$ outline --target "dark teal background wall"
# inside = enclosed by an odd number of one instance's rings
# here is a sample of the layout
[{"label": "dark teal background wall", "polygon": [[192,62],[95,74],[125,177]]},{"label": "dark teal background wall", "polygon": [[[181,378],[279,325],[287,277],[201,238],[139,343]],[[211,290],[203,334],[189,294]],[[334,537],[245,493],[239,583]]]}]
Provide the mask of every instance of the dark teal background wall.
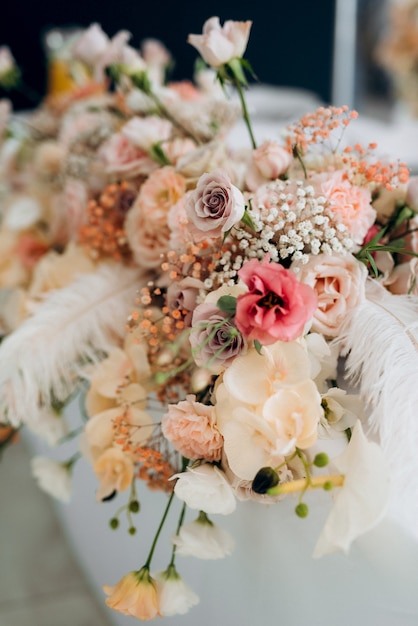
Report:
[{"label": "dark teal background wall", "polygon": [[[204,1],[168,0],[104,0],[97,2],[85,0],[7,0],[0,24],[0,44],[8,44],[24,73],[25,82],[40,93],[44,91],[45,77],[43,51],[41,43],[42,32],[52,26],[75,25],[85,27],[94,21],[99,22],[110,37],[118,30],[127,29],[133,34],[131,44],[138,48],[142,39],[149,36],[161,39],[173,54],[177,62],[174,78],[191,77],[197,52],[185,42],[189,33],[200,33],[204,20],[217,14],[222,22],[227,19],[244,20],[253,19],[253,27],[246,56],[262,82],[280,85],[300,87],[314,91],[326,101],[330,100],[333,36],[334,0],[278,0],[274,2],[263,0],[208,0]],[[16,107],[28,106],[28,102],[22,97],[14,96]]]}]

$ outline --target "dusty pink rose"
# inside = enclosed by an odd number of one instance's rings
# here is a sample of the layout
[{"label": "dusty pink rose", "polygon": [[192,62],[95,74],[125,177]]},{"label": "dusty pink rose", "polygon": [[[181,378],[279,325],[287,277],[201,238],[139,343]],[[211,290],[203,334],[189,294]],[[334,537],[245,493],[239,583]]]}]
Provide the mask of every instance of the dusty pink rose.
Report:
[{"label": "dusty pink rose", "polygon": [[248,188],[252,191],[256,191],[258,187],[268,181],[277,179],[278,177],[286,172],[292,160],[291,156],[287,150],[273,141],[266,141],[252,152],[252,160],[246,175],[246,183]]},{"label": "dusty pink rose", "polygon": [[136,176],[141,174],[148,175],[158,167],[157,163],[149,157],[147,153],[133,144],[123,133],[115,133],[111,138],[102,145],[99,151],[99,156],[104,163],[105,169],[108,174],[121,175],[125,178]]},{"label": "dusty pink rose", "polygon": [[202,287],[202,282],[195,278],[188,276],[180,281],[171,283],[167,290],[167,306],[172,311],[176,310],[181,311],[184,316],[184,322],[186,326],[190,326],[193,312],[196,306],[196,303],[199,291]]},{"label": "dusty pink rose", "polygon": [[212,17],[204,23],[202,35],[189,34],[188,39],[188,43],[195,47],[207,64],[213,67],[218,67],[227,63],[233,59],[242,57],[247,46],[250,30],[252,25],[252,21],[241,22],[229,20],[225,22],[223,26],[220,25],[219,17]]},{"label": "dusty pink rose", "polygon": [[374,224],[376,217],[376,211],[371,205],[371,194],[369,190],[352,184],[345,179],[342,171],[337,171],[333,173],[324,175],[320,174],[312,181],[317,188],[319,192],[325,196],[330,204],[330,209],[338,221],[346,226],[353,239],[356,244],[361,245],[370,227]]},{"label": "dusty pink rose", "polygon": [[151,268],[158,267],[161,261],[161,255],[168,250],[170,235],[170,229],[168,225],[168,217],[171,207],[175,205],[186,192],[186,182],[184,177],[179,174],[171,167],[167,166],[154,171],[142,186],[139,194],[125,221],[125,227],[128,241],[137,263],[142,266]]},{"label": "dusty pink rose", "polygon": [[228,315],[219,309],[216,305],[208,303],[202,303],[195,308],[192,319],[192,331],[190,335],[190,340],[194,361],[200,367],[205,367],[215,374],[221,373],[238,355],[245,353],[247,349],[247,342]]},{"label": "dusty pink rose", "polygon": [[164,435],[182,455],[191,460],[202,459],[210,462],[219,461],[221,457],[223,439],[215,424],[215,411],[213,406],[208,406],[195,401],[195,395],[188,395],[185,401],[180,401],[177,405],[168,405],[168,412],[162,417],[162,431]]},{"label": "dusty pink rose", "polygon": [[277,341],[292,341],[302,335],[306,323],[312,318],[318,301],[312,288],[300,283],[292,272],[275,263],[270,263],[267,256],[262,262],[254,259],[244,264],[238,274],[240,278],[248,287],[248,292],[238,296],[235,318],[235,323],[237,327],[246,338],[256,340],[267,346]]},{"label": "dusty pink rose", "polygon": [[190,196],[186,205],[186,213],[189,220],[189,229],[196,241],[212,238],[218,238],[231,229],[243,216],[245,209],[245,203],[244,198],[240,190],[232,184],[230,177],[221,169],[217,169],[208,174],[203,174],[200,178],[196,188]]},{"label": "dusty pink rose", "polygon": [[313,317],[312,330],[320,333],[327,337],[336,337],[348,315],[364,298],[367,273],[365,266],[349,254],[343,255],[336,254],[332,255],[319,254],[318,256],[311,255],[307,264],[301,265],[296,263],[292,265],[292,269],[298,268],[298,276],[299,280],[313,289],[318,299],[318,305]]}]

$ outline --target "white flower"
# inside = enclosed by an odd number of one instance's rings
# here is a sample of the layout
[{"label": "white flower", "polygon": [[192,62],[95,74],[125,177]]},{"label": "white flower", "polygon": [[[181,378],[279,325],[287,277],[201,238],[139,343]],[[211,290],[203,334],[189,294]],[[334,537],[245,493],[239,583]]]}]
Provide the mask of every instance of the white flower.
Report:
[{"label": "white flower", "polygon": [[71,471],[67,464],[54,461],[45,457],[38,456],[33,458],[31,462],[32,473],[40,488],[47,493],[55,498],[64,502],[69,502],[71,494]]},{"label": "white flower", "polygon": [[11,53],[10,49],[6,46],[0,46],[0,80],[7,75],[7,74],[15,69],[15,61]]},{"label": "white flower", "polygon": [[45,406],[40,412],[39,416],[35,419],[28,419],[25,423],[29,430],[48,443],[48,445],[52,447],[57,445],[69,432],[69,426],[63,415]]},{"label": "white flower", "polygon": [[195,468],[187,468],[187,471],[172,477],[178,479],[174,490],[178,498],[186,503],[189,508],[193,509],[202,510],[209,514],[221,514],[226,515],[232,513],[236,507],[236,502],[233,491],[226,478],[223,472],[215,466],[208,464],[203,464]]},{"label": "white flower", "polygon": [[159,612],[162,616],[169,616],[177,614],[186,614],[191,608],[199,603],[199,598],[183,580],[177,572],[174,566],[169,566],[166,571],[158,573],[153,576],[157,584],[157,593]]},{"label": "white flower", "polygon": [[211,560],[223,558],[227,555],[231,554],[234,546],[234,541],[232,537],[228,532],[212,523],[205,514],[201,514],[196,520],[185,524],[181,526],[179,533],[172,538],[172,543],[177,547],[176,554],[183,556],[192,556],[203,559]]},{"label": "white flower", "polygon": [[348,394],[345,390],[335,387],[331,388],[322,396],[326,420],[333,428],[339,431],[343,431],[348,428],[352,428],[358,419],[362,419],[364,412],[364,408],[363,403],[359,395]]},{"label": "white flower", "polygon": [[89,65],[94,65],[105,52],[110,44],[110,40],[98,23],[94,23],[82,33],[73,46],[72,52],[75,58]]},{"label": "white flower", "polygon": [[139,148],[147,152],[151,151],[152,147],[156,144],[167,141],[171,136],[173,129],[171,122],[160,118],[156,116],[149,116],[145,118],[134,117],[124,125],[121,131],[124,136],[133,144]]},{"label": "white flower", "polygon": [[333,460],[333,464],[338,472],[345,475],[343,486],[336,491],[334,505],[328,517],[314,550],[313,557],[317,558],[326,554],[341,550],[347,553],[353,540],[377,525],[384,515],[387,508],[389,492],[389,473],[383,452],[377,444],[367,440],[362,429],[361,422],[358,421],[353,430],[350,443],[341,455]]},{"label": "white flower", "polygon": [[223,26],[220,25],[219,17],[212,17],[204,23],[202,35],[198,35],[190,34],[187,42],[196,48],[208,65],[216,68],[229,62],[233,59],[242,57],[246,48],[252,23],[251,21],[241,22],[229,20],[225,22]]}]

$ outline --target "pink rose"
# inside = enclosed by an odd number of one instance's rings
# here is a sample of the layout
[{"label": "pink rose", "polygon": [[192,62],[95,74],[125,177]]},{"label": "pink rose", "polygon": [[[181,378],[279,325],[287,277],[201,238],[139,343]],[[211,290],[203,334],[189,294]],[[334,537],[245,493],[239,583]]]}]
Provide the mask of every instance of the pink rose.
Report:
[{"label": "pink rose", "polygon": [[227,232],[243,217],[245,209],[244,197],[239,189],[233,185],[228,175],[222,169],[217,169],[209,174],[203,174],[200,178],[196,188],[190,196],[186,205],[186,213],[190,223],[189,228],[195,240],[199,241],[209,238],[216,238]]},{"label": "pink rose", "polygon": [[215,410],[213,406],[208,406],[195,401],[195,395],[188,395],[185,401],[181,401],[176,405],[168,405],[168,412],[162,417],[162,433],[184,457],[192,460],[201,459],[211,462],[219,461],[222,453],[223,439],[215,424]]},{"label": "pink rose", "polygon": [[320,333],[327,337],[335,337],[339,334],[341,327],[350,311],[354,309],[364,298],[367,271],[364,265],[358,261],[351,254],[343,255],[336,254],[332,255],[319,254],[318,256],[311,255],[307,264],[303,265],[294,263],[291,269],[298,269],[299,280],[313,289],[318,299],[318,305],[313,317],[312,330]]},{"label": "pink rose", "polygon": [[389,276],[384,282],[385,285],[390,292],[394,294],[410,294],[416,296],[418,295],[418,258],[414,258],[409,261],[396,266]]},{"label": "pink rose", "polygon": [[271,180],[275,180],[281,175],[285,173],[289,167],[292,160],[290,153],[283,147],[272,141],[266,141],[252,152],[252,161],[246,175],[246,182],[248,187],[251,191],[255,191],[263,184]]},{"label": "pink rose", "polygon": [[346,226],[353,239],[356,244],[361,245],[370,227],[374,224],[376,217],[376,211],[371,205],[371,194],[369,190],[352,184],[345,179],[342,171],[337,171],[333,173],[324,175],[319,175],[312,180],[313,184],[318,188],[319,192],[326,197],[330,205],[330,210],[335,216],[338,221]]},{"label": "pink rose", "polygon": [[238,296],[235,318],[235,324],[246,338],[257,340],[266,345],[279,341],[292,341],[302,335],[306,323],[312,318],[318,302],[312,288],[300,283],[292,272],[275,263],[270,263],[267,256],[262,262],[254,259],[244,264],[238,274],[240,278],[248,287],[248,292]]},{"label": "pink rose", "polygon": [[207,64],[213,67],[218,67],[227,63],[233,59],[242,57],[246,48],[252,23],[251,21],[241,22],[227,20],[221,28],[219,17],[212,17],[204,23],[202,35],[189,34],[188,39],[188,43],[195,47]]},{"label": "pink rose", "polygon": [[201,281],[188,275],[187,277],[178,282],[174,282],[170,284],[167,290],[167,296],[166,300],[168,308],[172,311],[176,310],[181,312],[184,316],[184,322],[186,326],[190,326],[191,322],[192,314],[196,306],[196,303],[199,292],[203,285]]},{"label": "pink rose", "polygon": [[408,207],[415,211],[418,211],[418,176],[414,176],[410,178],[407,186],[406,197],[406,203]]},{"label": "pink rose", "polygon": [[104,163],[107,174],[121,175],[125,178],[129,177],[133,177],[141,174],[148,175],[158,167],[157,163],[149,157],[147,153],[133,144],[127,137],[121,133],[116,133],[102,145],[99,151],[99,156]]}]

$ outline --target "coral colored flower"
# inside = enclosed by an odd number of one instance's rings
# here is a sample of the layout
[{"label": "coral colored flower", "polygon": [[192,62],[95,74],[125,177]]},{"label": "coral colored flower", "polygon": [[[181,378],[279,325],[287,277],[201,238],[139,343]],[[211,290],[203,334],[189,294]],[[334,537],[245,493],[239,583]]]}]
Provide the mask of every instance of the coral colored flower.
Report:
[{"label": "coral colored flower", "polygon": [[162,431],[164,435],[182,455],[189,459],[203,459],[207,461],[220,461],[223,442],[222,437],[215,425],[214,407],[197,402],[195,395],[188,395],[185,400],[175,405],[168,405],[168,412],[162,417]]},{"label": "coral colored flower", "polygon": [[189,228],[195,240],[200,241],[209,238],[217,238],[231,229],[243,217],[245,209],[245,202],[241,191],[233,185],[230,178],[226,172],[220,169],[216,169],[210,173],[201,176],[195,190],[190,196],[186,205],[186,212],[190,223]]},{"label": "coral colored flower", "polygon": [[212,17],[204,23],[202,35],[198,35],[190,34],[187,41],[198,50],[204,60],[212,67],[218,67],[227,63],[233,59],[242,57],[246,48],[252,23],[251,21],[242,22],[227,20],[221,28],[219,17]]},{"label": "coral colored flower", "polygon": [[105,601],[109,607],[125,615],[135,617],[140,620],[149,620],[154,619],[157,615],[161,616],[158,609],[157,592],[157,586],[155,580],[150,576],[148,567],[143,567],[141,570],[129,572],[113,587],[105,585],[103,588],[104,592],[109,596]]},{"label": "coral colored flower", "polygon": [[186,614],[191,608],[199,603],[199,598],[183,580],[177,571],[174,565],[170,565],[165,571],[155,574],[155,578],[157,585],[157,595],[160,613],[163,616],[169,616],[177,614]]},{"label": "coral colored flower", "polygon": [[266,345],[279,341],[291,341],[302,335],[306,324],[311,318],[316,308],[317,300],[312,288],[300,283],[290,271],[275,263],[270,263],[267,257],[261,262],[255,259],[251,260],[245,264],[238,273],[239,277],[248,287],[248,292],[238,296],[235,323],[244,336],[250,339],[257,340]]}]

